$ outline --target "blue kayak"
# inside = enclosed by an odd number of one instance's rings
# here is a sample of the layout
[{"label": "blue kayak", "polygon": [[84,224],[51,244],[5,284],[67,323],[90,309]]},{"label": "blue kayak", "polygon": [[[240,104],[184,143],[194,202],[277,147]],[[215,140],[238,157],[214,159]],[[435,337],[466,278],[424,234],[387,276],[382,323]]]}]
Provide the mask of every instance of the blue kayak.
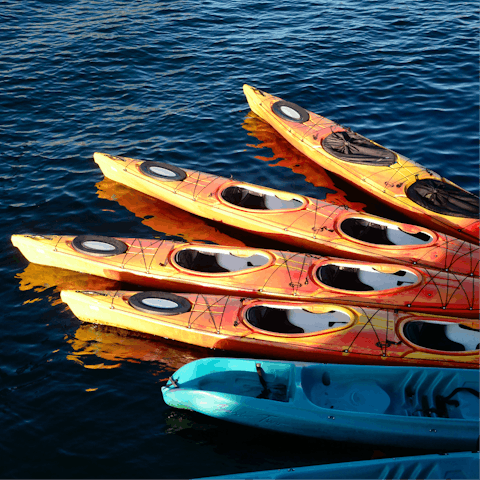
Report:
[{"label": "blue kayak", "polygon": [[207,358],[190,362],[174,373],[162,390],[164,400],[169,406],[196,411],[217,418],[241,424],[288,433],[341,441],[458,451],[476,449],[479,432],[479,372],[468,369],[323,364],[228,358]]},{"label": "blue kayak", "polygon": [[254,472],[204,478],[200,480],[217,479],[479,479],[479,454],[471,452],[460,452],[440,455],[436,454],[398,458],[392,458],[321,465]]}]

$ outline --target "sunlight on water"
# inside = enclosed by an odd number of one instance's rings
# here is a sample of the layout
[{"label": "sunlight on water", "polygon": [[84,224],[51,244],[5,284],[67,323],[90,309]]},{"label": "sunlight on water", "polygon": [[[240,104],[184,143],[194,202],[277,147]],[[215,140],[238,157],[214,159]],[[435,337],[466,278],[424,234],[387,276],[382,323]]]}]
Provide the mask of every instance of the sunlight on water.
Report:
[{"label": "sunlight on water", "polygon": [[[172,369],[176,369],[193,360],[207,356],[207,354],[197,354],[187,348],[179,348],[175,346],[169,346],[153,336],[135,333],[120,329],[98,325],[82,324],[76,331],[73,338],[67,340],[74,352],[67,358],[87,368],[117,368],[121,366],[123,361],[134,362],[159,362],[167,365]],[[110,363],[98,363],[100,358]]]},{"label": "sunlight on water", "polygon": [[308,2],[192,2],[188,0],[127,2],[123,0],[62,2],[31,0],[27,2],[3,2],[0,11],[2,85],[0,101],[2,108],[0,182],[2,190],[2,236],[7,251],[0,261],[3,284],[0,363],[0,478],[187,478],[371,458],[374,448],[390,456],[418,453],[380,445],[366,445],[287,437],[172,412],[162,401],[160,387],[177,368],[194,359],[215,353],[114,328],[80,322],[60,299],[61,290],[130,289],[134,286],[57,268],[28,264],[8,240],[13,233],[73,235],[82,233],[122,237],[172,237],[176,240],[269,247],[269,241],[255,239],[217,223],[199,218],[105,179],[91,157],[95,151],[161,162],[317,198],[382,216],[389,216],[361,192],[310,162],[250,111],[241,87],[245,82],[329,118],[432,169],[470,191],[478,194],[478,2],[453,0]]},{"label": "sunlight on water", "polygon": [[[22,291],[33,290],[40,293],[50,288],[54,288],[54,292],[58,293],[62,290],[94,290],[119,289],[120,283],[116,281],[55,267],[51,267],[29,263],[23,272],[17,274],[15,278],[19,279],[19,289]],[[55,301],[59,299],[57,295]]]},{"label": "sunlight on water", "polygon": [[[183,348],[163,344],[162,340],[150,335],[135,333],[120,329],[98,325],[82,324],[76,331],[73,337],[67,340],[73,351],[67,358],[88,369],[109,369],[122,367],[122,361],[137,362],[142,361],[166,363],[171,369],[176,369],[194,359],[203,357]],[[58,294],[63,290],[118,290],[122,284],[115,281],[94,276],[53,267],[49,267],[30,263],[23,272],[17,274],[16,278],[20,280],[19,289],[23,291],[31,290],[40,293],[53,287],[54,295],[27,299],[24,304],[39,302],[46,299],[52,306],[63,304]]]}]

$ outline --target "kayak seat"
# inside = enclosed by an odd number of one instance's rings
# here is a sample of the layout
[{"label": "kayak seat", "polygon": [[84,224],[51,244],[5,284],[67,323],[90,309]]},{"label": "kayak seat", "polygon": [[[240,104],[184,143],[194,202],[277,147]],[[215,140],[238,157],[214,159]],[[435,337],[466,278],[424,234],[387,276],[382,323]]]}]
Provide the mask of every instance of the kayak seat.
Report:
[{"label": "kayak seat", "polygon": [[201,377],[198,381],[198,385],[192,384],[187,386],[193,389],[197,388],[202,391],[218,392],[222,394],[239,395],[246,397],[257,398],[261,398],[283,402],[288,402],[288,377],[284,378],[282,374],[277,378],[270,374],[264,374],[262,379],[256,372],[238,371],[233,369],[229,372],[215,372]]},{"label": "kayak seat", "polygon": [[333,310],[329,312],[318,314],[312,313],[302,309],[287,309],[286,313],[288,321],[293,325],[303,329],[304,333],[311,333],[344,326],[348,325],[350,321],[350,318],[348,314],[338,311]]},{"label": "kayak seat", "polygon": [[393,225],[389,226],[377,223],[360,218],[348,218],[341,223],[341,228],[345,234],[351,237],[371,244],[380,245],[414,245],[427,243],[432,240],[431,236],[422,232],[415,234],[410,234],[402,231]]},{"label": "kayak seat", "polygon": [[399,229],[390,228],[386,228],[386,235],[389,241],[391,241],[393,245],[413,245],[422,244],[426,243],[431,240],[430,236],[426,234],[416,234],[422,236],[422,238],[405,232]]},{"label": "kayak seat", "polygon": [[[324,372],[317,368],[307,368],[302,369],[301,384],[304,392],[307,398],[314,404],[324,409],[382,414],[386,412],[390,405],[391,399],[389,394],[373,380],[366,380],[358,381],[358,378],[345,379],[341,378],[338,379],[332,378],[328,371]],[[328,381],[324,381],[327,377]]]},{"label": "kayak seat", "polygon": [[323,266],[318,270],[317,277],[324,284],[334,288],[353,291],[380,291],[397,287],[415,284],[418,280],[417,276],[410,272],[404,270],[400,270],[392,274],[379,272],[370,268],[362,269],[364,268],[346,267],[332,264],[328,264]]},{"label": "kayak seat", "polygon": [[222,273],[230,271],[219,265],[217,261],[214,253],[206,253],[191,249],[185,249],[177,253],[175,257],[176,263],[182,267],[191,270],[208,273]]},{"label": "kayak seat", "polygon": [[229,253],[228,254],[220,253],[216,253],[215,258],[218,264],[229,271],[238,271],[246,269],[260,266],[264,265],[268,262],[268,258],[262,255],[254,255],[247,257],[238,257]]},{"label": "kayak seat", "polygon": [[267,210],[272,210],[291,209],[299,207],[302,203],[295,199],[289,200],[283,200],[274,195],[268,195],[266,194],[264,198],[264,202]]},{"label": "kayak seat", "polygon": [[316,314],[300,309],[283,309],[271,308],[264,306],[254,306],[247,310],[246,315],[246,320],[253,326],[259,329],[275,333],[291,334],[312,333],[348,325],[350,321],[349,315],[342,312],[333,310],[329,312]]},{"label": "kayak seat", "polygon": [[386,274],[379,272],[359,269],[358,274],[358,279],[364,284],[371,286],[373,290],[379,291],[406,285],[412,285],[416,283],[418,279],[416,275],[410,272],[403,270],[401,270],[392,274]]},{"label": "kayak seat", "polygon": [[290,323],[286,314],[286,311],[282,309],[275,309],[262,306],[255,306],[248,309],[245,316],[247,321],[254,327],[263,330],[276,333],[291,334],[305,333],[303,329]]},{"label": "kayak seat", "polygon": [[275,210],[292,209],[300,207],[303,203],[300,201],[295,199],[289,200],[283,200],[272,194],[264,193],[247,189],[242,187],[233,186],[225,189],[222,193],[223,199],[234,205],[249,209],[264,210]]},{"label": "kayak seat", "polygon": [[332,264],[328,264],[321,267],[317,270],[317,276],[320,282],[321,282],[328,286],[345,290],[360,291],[370,291],[375,289],[371,286],[366,284],[361,281],[358,276],[358,268],[345,267]]},{"label": "kayak seat", "polygon": [[392,397],[396,400],[392,406],[392,411],[387,411],[388,414],[405,416],[457,418],[479,418],[478,390],[478,381],[465,381],[463,374],[450,369],[416,369],[406,370],[404,377],[395,382],[395,390]]},{"label": "kayak seat", "polygon": [[238,257],[229,253],[213,252],[203,252],[193,249],[185,249],[177,253],[175,260],[182,267],[191,270],[208,273],[219,273],[239,271],[263,265],[268,262],[268,258],[262,255],[254,255],[247,257]]},{"label": "kayak seat", "polygon": [[453,342],[463,345],[466,351],[473,351],[479,349],[480,337],[480,332],[469,328],[459,324],[450,324],[445,326],[445,334],[448,339]]},{"label": "kayak seat", "polygon": [[403,329],[403,333],[408,340],[417,345],[424,348],[443,351],[459,351],[478,350],[480,341],[480,332],[469,328],[459,324],[444,324],[433,322],[411,321],[406,324]]}]

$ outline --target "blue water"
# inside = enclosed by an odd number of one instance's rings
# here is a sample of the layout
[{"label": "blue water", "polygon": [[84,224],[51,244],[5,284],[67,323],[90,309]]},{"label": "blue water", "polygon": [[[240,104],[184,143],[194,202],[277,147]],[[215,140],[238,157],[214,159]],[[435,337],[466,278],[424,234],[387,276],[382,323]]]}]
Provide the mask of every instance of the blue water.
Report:
[{"label": "blue water", "polygon": [[0,0],[0,184],[2,189],[0,241],[4,252],[0,261],[3,289],[0,328],[0,478],[184,478],[417,453],[378,445],[358,445],[292,437],[232,425],[166,407],[159,392],[169,375],[183,364],[213,352],[81,323],[58,299],[61,286],[98,286],[89,277],[30,265],[9,242],[13,233],[99,234],[212,240],[234,238],[254,246],[258,240],[192,217],[167,226],[168,210],[125,188],[106,184],[91,155],[96,151],[170,163],[321,198],[338,193],[374,213],[395,216],[337,178],[327,187],[307,161],[251,114],[241,88],[246,82],[332,119],[440,173],[478,195],[478,2],[446,0],[243,1],[191,1]]}]

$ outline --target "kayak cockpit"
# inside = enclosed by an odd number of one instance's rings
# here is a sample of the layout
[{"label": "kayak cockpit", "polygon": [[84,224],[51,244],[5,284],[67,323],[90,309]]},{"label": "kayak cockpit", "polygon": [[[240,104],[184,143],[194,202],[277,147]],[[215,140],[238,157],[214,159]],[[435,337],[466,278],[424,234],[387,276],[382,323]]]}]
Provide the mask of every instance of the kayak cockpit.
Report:
[{"label": "kayak cockpit", "polygon": [[269,262],[269,257],[262,254],[256,254],[244,257],[235,255],[230,252],[223,250],[218,250],[198,247],[200,248],[186,248],[179,251],[174,258],[175,262],[181,267],[190,270],[206,273],[217,273],[236,272],[262,266]]},{"label": "kayak cockpit", "polygon": [[328,368],[316,368],[316,366],[310,366],[302,369],[301,378],[301,384],[306,397],[314,404],[324,409],[358,412],[382,414],[387,410],[391,402],[390,395],[373,379],[358,378],[348,374],[337,378]]},{"label": "kayak cockpit", "polygon": [[449,352],[462,352],[479,350],[480,346],[480,331],[458,323],[430,321],[408,321],[403,328],[403,334],[406,339],[417,346],[425,349]]},{"label": "kayak cockpit", "polygon": [[276,308],[264,305],[250,307],[245,314],[245,319],[249,324],[257,329],[278,334],[298,334],[313,333],[346,326],[350,324],[352,318],[348,314],[339,310],[331,309],[321,313],[315,313],[297,307],[287,308]]},{"label": "kayak cockpit", "polygon": [[344,161],[357,164],[376,166],[389,166],[397,162],[397,155],[392,151],[385,148],[362,136],[357,133],[348,130],[346,131],[339,131],[333,132],[323,140],[322,145],[326,152],[335,157]]},{"label": "kayak cockpit", "polygon": [[255,369],[243,370],[238,370],[234,368],[230,370],[212,372],[201,376],[198,381],[198,385],[187,383],[182,386],[192,389],[198,388],[199,390],[255,398],[260,398],[284,402],[288,402],[291,395],[289,389],[294,377],[294,365],[287,363],[279,363],[273,366],[267,362],[256,362]]},{"label": "kayak cockpit", "polygon": [[222,191],[221,196],[226,202],[243,208],[255,210],[287,210],[296,209],[302,206],[305,202],[295,198],[283,199],[274,194],[259,188],[234,186],[231,186],[226,188]]},{"label": "kayak cockpit", "polygon": [[434,238],[426,232],[410,233],[404,232],[396,224],[368,219],[352,217],[343,221],[340,226],[343,232],[347,235],[355,239],[368,243],[378,245],[398,246],[421,245],[429,243]]},{"label": "kayak cockpit", "polygon": [[315,405],[332,411],[336,410],[363,413],[405,416],[456,418],[478,418],[478,382],[466,381],[463,375],[449,369],[437,370],[414,368],[399,368],[391,372],[370,377],[364,374],[361,367],[349,370],[327,365],[311,365],[301,368],[301,386],[306,397]]},{"label": "kayak cockpit", "polygon": [[372,267],[365,265],[354,267],[346,265],[332,263],[321,266],[317,271],[317,277],[320,282],[330,287],[351,291],[379,291],[406,286],[415,285],[419,280],[418,276],[412,272],[402,269],[392,273],[384,273],[376,270]]},{"label": "kayak cockpit", "polygon": [[478,219],[480,211],[479,206],[479,197],[455,185],[433,178],[424,178],[416,181],[406,189],[406,194],[408,198],[417,204],[433,212],[456,217]]}]

